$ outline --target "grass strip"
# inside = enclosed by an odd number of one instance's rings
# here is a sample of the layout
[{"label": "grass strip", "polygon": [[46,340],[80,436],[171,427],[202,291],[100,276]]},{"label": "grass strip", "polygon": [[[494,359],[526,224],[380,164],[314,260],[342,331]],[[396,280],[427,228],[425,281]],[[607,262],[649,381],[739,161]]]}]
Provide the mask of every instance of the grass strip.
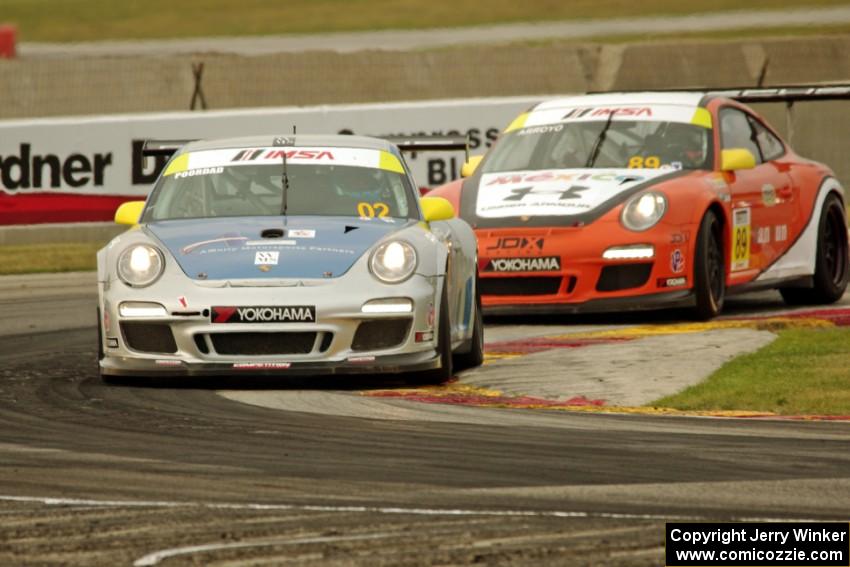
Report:
[{"label": "grass strip", "polygon": [[803,4],[797,0],[751,0],[744,4],[737,0],[647,0],[625,4],[622,0],[572,0],[568,2],[537,0],[518,2],[511,0],[432,0],[299,0],[272,3],[265,0],[184,0],[178,3],[167,0],[147,0],[143,2],[117,2],[110,0],[0,0],[0,23],[14,23],[20,28],[20,41],[66,42],[117,39],[139,39],[297,34],[394,29],[418,29],[543,21],[549,22],[582,19],[625,18],[713,13],[741,10],[775,10],[847,4],[846,0],[809,0]]},{"label": "grass strip", "polygon": [[662,398],[649,405],[684,410],[746,410],[772,412],[782,415],[850,415],[850,328],[820,328],[816,329],[790,329],[782,331],[774,342],[753,353],[741,356],[727,363],[703,382],[675,395]]},{"label": "grass strip", "polygon": [[0,246],[0,275],[55,272],[96,270],[96,252],[104,245],[100,243],[56,243],[50,244],[16,245]]}]

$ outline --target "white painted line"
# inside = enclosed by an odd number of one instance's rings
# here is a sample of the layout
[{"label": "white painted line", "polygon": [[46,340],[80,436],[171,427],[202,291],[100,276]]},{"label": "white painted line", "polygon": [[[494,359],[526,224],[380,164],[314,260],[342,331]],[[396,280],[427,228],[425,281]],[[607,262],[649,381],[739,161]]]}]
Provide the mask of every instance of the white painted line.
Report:
[{"label": "white painted line", "polygon": [[314,537],[290,539],[270,540],[224,544],[214,544],[190,546],[161,550],[146,555],[134,561],[133,567],[147,567],[159,564],[162,560],[178,556],[215,551],[255,547],[265,547],[295,545],[322,543],[335,543],[347,541],[355,541],[385,539],[395,537],[408,537],[408,534],[367,534],[363,535],[326,537]]},{"label": "white painted line", "polygon": [[[719,518],[714,516],[649,514],[547,510],[492,510],[390,507],[281,504],[243,503],[223,503],[187,501],[101,500],[29,496],[0,495],[0,501],[31,503],[37,503],[50,506],[132,507],[165,508],[192,507],[221,510],[256,510],[260,511],[281,510],[350,513],[371,513],[401,515],[449,516],[529,517],[578,518],[596,518],[673,521],[715,521]],[[827,519],[810,519],[791,517],[780,518],[764,517],[723,517],[724,521],[747,521],[780,522],[792,520],[801,522],[830,521]],[[843,521],[836,518],[831,521]]]}]

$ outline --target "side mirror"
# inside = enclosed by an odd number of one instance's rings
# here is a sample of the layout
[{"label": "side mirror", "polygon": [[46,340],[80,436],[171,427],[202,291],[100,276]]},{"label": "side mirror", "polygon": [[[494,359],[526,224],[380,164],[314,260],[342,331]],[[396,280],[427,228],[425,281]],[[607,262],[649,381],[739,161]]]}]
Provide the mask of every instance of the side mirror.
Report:
[{"label": "side mirror", "polygon": [[454,218],[455,214],[454,208],[450,202],[444,198],[440,197],[425,197],[420,200],[421,203],[424,219],[427,222],[447,220]]},{"label": "side mirror", "polygon": [[470,156],[466,162],[463,165],[461,169],[461,177],[464,178],[472,176],[484,156],[482,155],[475,156]]},{"label": "side mirror", "polygon": [[721,156],[721,171],[734,171],[754,168],[756,165],[755,157],[752,152],[744,148],[722,149]]},{"label": "side mirror", "polygon": [[116,211],[114,220],[116,224],[133,226],[138,224],[140,217],[145,205],[145,201],[130,201],[122,204]]}]

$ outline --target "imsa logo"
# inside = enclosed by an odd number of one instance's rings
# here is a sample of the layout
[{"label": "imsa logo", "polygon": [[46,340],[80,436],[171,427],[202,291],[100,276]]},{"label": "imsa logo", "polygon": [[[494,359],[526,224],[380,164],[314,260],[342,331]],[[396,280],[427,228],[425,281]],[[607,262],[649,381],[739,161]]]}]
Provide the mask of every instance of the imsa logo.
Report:
[{"label": "imsa logo", "polygon": [[213,323],[313,323],[316,319],[315,306],[260,306],[238,307],[225,307],[219,306],[212,308],[211,319]]},{"label": "imsa logo", "polygon": [[489,260],[485,266],[484,272],[530,272],[559,271],[561,267],[559,258],[554,256],[549,257],[529,258],[502,258]]}]

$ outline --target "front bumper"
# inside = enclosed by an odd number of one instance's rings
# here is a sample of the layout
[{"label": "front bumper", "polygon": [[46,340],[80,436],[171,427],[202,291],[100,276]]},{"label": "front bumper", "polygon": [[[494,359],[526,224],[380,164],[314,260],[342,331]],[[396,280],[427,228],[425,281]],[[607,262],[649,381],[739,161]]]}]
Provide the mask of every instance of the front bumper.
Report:
[{"label": "front bumper", "polygon": [[[481,271],[482,305],[485,314],[532,313],[580,313],[684,307],[692,304],[693,268],[691,258],[693,244],[690,240],[691,227],[660,224],[645,233],[631,233],[621,228],[618,222],[600,221],[585,227],[538,229],[529,228],[477,230]],[[605,258],[605,251],[651,246],[655,253],[650,257],[620,258]]]},{"label": "front bumper", "polygon": [[[132,289],[116,281],[101,285],[101,303],[104,356],[100,362],[101,374],[109,376],[206,376],[252,374],[265,375],[315,375],[412,372],[440,368],[440,358],[436,348],[434,329],[440,279],[416,275],[404,283],[392,286],[375,282],[368,286],[353,285],[344,278],[314,282],[285,282],[280,286],[217,286],[216,282],[198,282],[186,279],[177,290],[164,289],[157,284],[146,289]],[[213,307],[224,306],[315,306],[315,322],[215,323]],[[411,313],[365,313],[361,307],[370,300],[402,297],[410,299],[413,306]],[[118,307],[123,302],[155,302],[165,307],[165,315],[122,318]],[[139,324],[168,334],[169,341],[146,341],[154,347],[141,348],[128,329]],[[237,345],[248,350],[235,350],[230,342],[227,355],[213,336],[240,336]],[[355,340],[363,323],[373,323],[373,343]],[[390,328],[392,323],[399,323],[398,340],[390,345],[380,331]],[[299,348],[290,350],[289,337],[311,335]],[[263,343],[263,349],[252,348],[252,340]]]},{"label": "front bumper", "polygon": [[286,357],[279,357],[275,360],[248,362],[243,361],[219,363],[195,362],[167,359],[168,364],[162,364],[163,359],[150,359],[134,357],[108,357],[101,361],[101,374],[107,376],[179,377],[184,376],[232,376],[245,373],[253,375],[280,375],[307,376],[349,374],[396,374],[432,370],[440,367],[440,357],[434,350],[418,353],[397,355],[377,356],[373,359],[362,362],[352,361],[341,361],[291,362],[278,360]]}]

